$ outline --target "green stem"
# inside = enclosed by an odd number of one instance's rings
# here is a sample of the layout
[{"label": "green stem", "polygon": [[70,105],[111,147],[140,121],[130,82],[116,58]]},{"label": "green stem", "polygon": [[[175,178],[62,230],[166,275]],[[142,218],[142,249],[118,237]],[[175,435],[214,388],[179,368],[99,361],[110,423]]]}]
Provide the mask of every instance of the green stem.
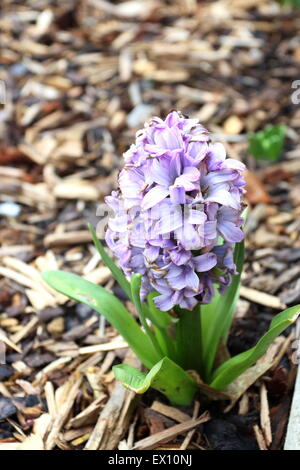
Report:
[{"label": "green stem", "polygon": [[186,370],[196,370],[201,376],[202,365],[201,330],[201,312],[200,307],[198,304],[193,311],[190,311],[182,309],[176,309],[179,316],[179,320],[176,326],[176,344],[177,342],[181,366]]}]

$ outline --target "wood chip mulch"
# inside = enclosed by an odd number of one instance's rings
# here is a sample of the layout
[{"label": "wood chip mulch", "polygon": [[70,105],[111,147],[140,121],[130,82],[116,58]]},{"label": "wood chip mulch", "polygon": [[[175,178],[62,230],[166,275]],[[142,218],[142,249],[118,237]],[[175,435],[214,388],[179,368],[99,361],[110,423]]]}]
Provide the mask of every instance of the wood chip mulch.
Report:
[{"label": "wood chip mulch", "polygon": [[[209,404],[200,396],[192,408],[173,408],[154,390],[139,398],[115,382],[111,366],[124,361],[140,368],[121,337],[91,309],[68,300],[48,287],[40,278],[41,270],[62,269],[75,272],[122,296],[93,247],[86,225],[87,221],[98,224],[97,206],[115,186],[122,153],[131,143],[137,129],[152,115],[165,116],[172,108],[197,118],[212,132],[214,139],[223,141],[230,155],[248,163],[248,204],[251,209],[247,223],[247,255],[237,316],[229,342],[230,353],[236,354],[252,346],[266,329],[275,313],[300,301],[300,138],[300,107],[291,103],[292,82],[299,78],[300,44],[297,34],[300,27],[300,12],[281,8],[277,1],[245,0],[220,1],[164,0],[112,2],[101,0],[29,0],[25,1],[3,0],[0,21],[0,85],[5,91],[5,105],[0,108],[0,356],[6,356],[5,364],[0,364],[0,449],[258,449],[279,449],[283,447],[296,370],[292,360],[294,339],[293,332],[289,331],[279,339],[268,370],[231,406],[223,402]],[[257,162],[247,152],[247,132],[263,128],[267,123],[287,125],[287,136],[283,158],[275,164]]]}]

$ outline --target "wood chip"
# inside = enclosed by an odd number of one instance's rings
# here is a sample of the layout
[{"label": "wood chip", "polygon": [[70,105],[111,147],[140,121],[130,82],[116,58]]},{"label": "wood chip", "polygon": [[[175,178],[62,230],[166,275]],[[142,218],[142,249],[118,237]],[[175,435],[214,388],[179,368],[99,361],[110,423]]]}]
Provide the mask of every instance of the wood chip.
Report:
[{"label": "wood chip", "polygon": [[36,317],[32,317],[30,321],[18,332],[11,336],[11,340],[12,339],[14,343],[19,343],[22,339],[27,337],[29,333],[31,333],[37,326],[39,322],[39,318],[35,316]]},{"label": "wood chip", "polygon": [[198,419],[191,419],[182,423],[178,424],[158,433],[141,440],[135,443],[133,450],[147,450],[156,448],[160,444],[168,442],[178,435],[186,432],[192,429],[201,424],[210,420],[210,416],[208,412],[204,412]]},{"label": "wood chip", "polygon": [[56,417],[52,425],[51,430],[47,439],[45,446],[46,450],[51,450],[55,446],[56,440],[61,429],[68,417],[70,411],[76,398],[80,386],[82,381],[82,377],[76,378],[72,376],[68,383],[69,385],[68,389],[68,393],[65,400],[61,405],[58,410]]},{"label": "wood chip", "polygon": [[248,413],[249,411],[249,396],[247,392],[245,392],[242,396],[242,397],[239,403],[239,415],[244,415]]},{"label": "wood chip", "polygon": [[74,180],[70,181],[57,184],[54,189],[54,194],[57,198],[70,199],[75,199],[75,200],[79,199],[87,201],[97,201],[99,198],[99,190],[88,182],[81,180]]},{"label": "wood chip", "polygon": [[107,395],[103,392],[100,396],[81,412],[69,421],[66,427],[68,429],[72,427],[73,428],[78,428],[96,421],[96,418],[99,413],[99,411],[102,406],[102,402],[106,399]]},{"label": "wood chip", "polygon": [[273,308],[277,310],[282,310],[286,308],[286,306],[279,298],[269,294],[262,292],[258,291],[255,289],[243,286],[241,286],[240,291],[240,293],[241,297],[264,306]]},{"label": "wood chip", "polygon": [[45,392],[45,399],[46,397],[48,411],[52,419],[56,419],[55,418],[57,415],[57,408],[55,400],[54,388],[52,383],[48,381],[47,381],[44,388]]},{"label": "wood chip", "polygon": [[268,450],[265,442],[263,434],[259,426],[255,424],[253,428],[255,436],[260,450]]},{"label": "wood chip", "polygon": [[191,420],[191,416],[181,411],[177,408],[170,406],[164,404],[157,401],[154,401],[151,407],[151,409],[168,417],[180,423]]},{"label": "wood chip", "polygon": [[260,387],[260,423],[261,427],[264,437],[267,448],[271,445],[272,441],[272,433],[271,428],[270,413],[268,399],[266,386],[263,382]]},{"label": "wood chip", "polygon": [[[85,450],[112,450],[117,448],[119,442],[122,438],[129,425],[130,418],[137,403],[138,397],[135,393],[127,389],[119,382],[117,382],[109,399],[102,411],[91,435],[85,447]],[[134,367],[140,369],[141,365],[130,351],[126,356],[125,361]]]},{"label": "wood chip", "polygon": [[17,450],[45,450],[44,448],[44,444],[43,440],[40,436],[35,434],[32,434],[26,438],[18,447]]},{"label": "wood chip", "polygon": [[[180,450],[186,450],[188,447],[195,433],[195,429],[192,429],[192,430],[188,432],[183,442],[180,447]],[[200,406],[200,404],[197,400],[194,405],[193,414],[193,419],[196,419],[199,414]]]},{"label": "wood chip", "polygon": [[92,354],[98,352],[115,350],[124,348],[128,348],[128,344],[122,339],[118,340],[115,340],[111,342],[97,345],[93,346],[87,346],[80,348],[79,349],[79,354]]},{"label": "wood chip", "polygon": [[1,341],[11,348],[17,352],[21,354],[22,352],[22,351],[18,345],[11,339],[8,338],[4,332],[5,331],[0,330],[0,341]]},{"label": "wood chip", "polygon": [[91,236],[90,232],[86,230],[72,232],[58,233],[54,233],[47,235],[44,239],[44,243],[46,247],[51,247],[68,245],[86,243],[91,242]]}]

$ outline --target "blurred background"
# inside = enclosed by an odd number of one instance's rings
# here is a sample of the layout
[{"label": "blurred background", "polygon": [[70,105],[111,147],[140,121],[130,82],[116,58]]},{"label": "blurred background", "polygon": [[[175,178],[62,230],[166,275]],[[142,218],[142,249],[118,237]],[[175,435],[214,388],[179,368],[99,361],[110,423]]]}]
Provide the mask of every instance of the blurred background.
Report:
[{"label": "blurred background", "polygon": [[[231,0],[207,1],[185,0],[131,0],[125,1],[87,0],[2,0],[0,23],[0,304],[0,339],[6,338],[8,367],[1,373],[8,378],[16,371],[31,384],[38,372],[63,357],[82,358],[79,348],[102,343],[114,337],[115,333],[111,328],[99,323],[92,310],[82,305],[66,304],[66,299],[45,287],[40,278],[40,270],[62,268],[80,274],[117,292],[109,273],[101,263],[92,245],[86,222],[97,224],[96,207],[116,185],[118,171],[123,163],[122,154],[132,142],[136,131],[152,115],[163,117],[173,108],[199,120],[212,134],[212,139],[224,142],[229,155],[246,163],[249,169],[247,202],[251,210],[246,226],[247,256],[235,335],[230,341],[231,352],[236,353],[253,345],[276,311],[300,301],[300,67],[300,12],[298,0]],[[57,387],[72,368],[59,372],[53,366],[54,373],[47,375]],[[109,356],[104,373],[108,373],[106,387],[110,388],[109,368],[117,356],[122,357],[122,349]],[[12,431],[8,426],[1,438],[10,436]],[[10,391],[18,393],[18,386]]]}]

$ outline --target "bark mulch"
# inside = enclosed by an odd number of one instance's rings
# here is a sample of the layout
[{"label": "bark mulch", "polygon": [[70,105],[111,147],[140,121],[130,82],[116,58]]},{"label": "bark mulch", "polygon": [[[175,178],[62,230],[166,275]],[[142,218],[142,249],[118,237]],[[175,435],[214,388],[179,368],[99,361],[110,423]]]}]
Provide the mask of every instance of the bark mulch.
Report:
[{"label": "bark mulch", "polygon": [[[253,369],[246,392],[242,388],[234,403],[208,402],[199,396],[192,408],[173,408],[154,390],[139,398],[115,381],[110,367],[123,361],[141,367],[116,332],[88,307],[69,301],[42,282],[40,272],[49,269],[63,269],[82,275],[123,297],[92,245],[86,222],[98,223],[97,206],[115,186],[118,171],[122,164],[121,154],[131,143],[138,128],[152,115],[165,116],[172,108],[197,118],[212,132],[213,139],[223,141],[230,155],[247,163],[249,217],[246,225],[247,253],[240,301],[229,344],[230,353],[236,354],[252,346],[266,329],[275,313],[300,301],[300,144],[299,140],[300,108],[291,102],[292,82],[299,78],[300,43],[297,35],[300,25],[300,12],[281,8],[277,1],[245,0],[198,1],[193,0],[108,2],[104,0],[29,0],[25,1],[3,0],[0,21],[0,82],[2,95],[5,87],[5,104],[0,110],[0,356],[6,355],[5,363],[0,365],[0,449],[254,449],[280,449],[283,445],[296,371],[295,351],[297,347],[294,332],[288,331],[275,342],[258,369]],[[275,164],[257,162],[247,151],[247,132],[263,128],[267,123],[287,125],[287,137],[282,158]]]}]

